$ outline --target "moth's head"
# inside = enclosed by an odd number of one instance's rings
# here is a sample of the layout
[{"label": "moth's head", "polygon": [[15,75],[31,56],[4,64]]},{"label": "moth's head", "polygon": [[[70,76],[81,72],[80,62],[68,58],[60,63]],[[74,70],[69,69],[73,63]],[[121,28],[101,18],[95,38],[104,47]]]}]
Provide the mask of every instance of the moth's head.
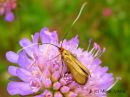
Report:
[{"label": "moth's head", "polygon": [[65,48],[60,47],[58,48],[59,52],[63,53],[64,49]]},{"label": "moth's head", "polygon": [[61,48],[58,49],[61,54],[62,57],[64,58],[68,58],[70,56],[70,52],[67,50],[61,47]]}]

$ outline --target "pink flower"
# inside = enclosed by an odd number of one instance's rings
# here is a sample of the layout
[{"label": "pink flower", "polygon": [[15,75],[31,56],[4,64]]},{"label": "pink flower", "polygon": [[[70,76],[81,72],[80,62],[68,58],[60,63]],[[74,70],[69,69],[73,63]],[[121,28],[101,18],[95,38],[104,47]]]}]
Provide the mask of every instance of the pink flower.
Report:
[{"label": "pink flower", "polygon": [[[43,43],[50,43],[56,45],[60,47],[62,45],[58,41],[57,33],[55,31],[51,32],[46,28],[44,28],[39,32],[41,33],[35,33],[32,38],[32,43],[29,39],[24,38],[19,42],[22,47],[22,49],[17,53],[10,51],[6,53],[6,57],[8,61],[18,64],[18,66],[9,66],[8,72],[13,76],[14,76],[18,77],[19,81],[15,80],[9,82],[7,89],[9,94],[12,95],[32,95],[35,97],[106,97],[107,92],[114,83],[114,79],[112,74],[111,73],[107,73],[108,69],[107,67],[100,67],[101,61],[99,58],[101,55],[105,50],[106,49],[101,49],[99,45],[95,43],[94,42],[94,47],[90,50],[84,50],[78,47],[79,42],[77,36],[68,41],[64,39],[62,46],[67,50],[68,50],[77,57],[78,60],[90,71],[91,75],[86,83],[83,85],[78,84],[73,78],[72,74],[67,72],[68,69],[65,63],[63,69],[62,66],[63,66],[61,58],[61,56],[56,57],[59,53],[58,48],[52,45]],[[37,43],[38,42],[40,38],[42,44]],[[62,72],[61,73],[61,68],[62,68]]]},{"label": "pink flower", "polygon": [[110,8],[104,8],[102,13],[103,15],[103,16],[107,17],[112,15],[112,9]]},{"label": "pink flower", "polygon": [[3,16],[4,15],[5,16],[5,20],[9,22],[13,21],[14,19],[14,15],[12,11],[12,10],[16,8],[16,0],[0,0],[0,15]]}]

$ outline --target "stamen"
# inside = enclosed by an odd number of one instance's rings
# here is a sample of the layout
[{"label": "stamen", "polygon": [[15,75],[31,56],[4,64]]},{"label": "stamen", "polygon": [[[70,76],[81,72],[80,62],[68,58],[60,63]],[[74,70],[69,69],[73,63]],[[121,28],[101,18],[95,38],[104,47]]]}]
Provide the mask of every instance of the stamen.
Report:
[{"label": "stamen", "polygon": [[91,45],[92,41],[92,38],[90,38],[89,41],[87,50],[88,52]]},{"label": "stamen", "polygon": [[103,48],[103,49],[99,55],[96,57],[100,57],[106,50],[106,48]]},{"label": "stamen", "polygon": [[94,56],[94,57],[98,57],[102,52],[101,50],[97,50],[97,51]]},{"label": "stamen", "polygon": [[104,53],[106,49],[105,48],[101,49],[99,45],[96,43],[94,43],[94,46],[90,52],[91,54],[94,58],[99,57]]},{"label": "stamen", "polygon": [[95,48],[92,48],[90,52],[89,52],[92,56],[95,51]]},{"label": "stamen", "polygon": [[32,40],[33,39],[33,35],[31,35]]}]

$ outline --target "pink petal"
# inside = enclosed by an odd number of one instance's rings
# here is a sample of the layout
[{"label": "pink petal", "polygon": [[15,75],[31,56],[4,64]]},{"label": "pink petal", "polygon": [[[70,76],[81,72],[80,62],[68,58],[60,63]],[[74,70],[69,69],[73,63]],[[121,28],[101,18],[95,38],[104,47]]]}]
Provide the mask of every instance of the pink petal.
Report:
[{"label": "pink petal", "polygon": [[50,88],[52,84],[51,80],[49,78],[45,78],[44,80],[43,78],[43,83],[45,87],[46,88]]},{"label": "pink petal", "polygon": [[54,97],[63,97],[63,95],[59,92],[55,92],[54,95]]},{"label": "pink petal", "polygon": [[17,63],[18,59],[18,54],[15,53],[11,51],[10,51],[6,53],[6,56],[7,60],[13,63]]},{"label": "pink petal", "polygon": [[40,34],[39,33],[35,33],[33,37],[33,43],[38,43],[38,41]]},{"label": "pink petal", "polygon": [[70,88],[66,86],[62,86],[64,87],[60,87],[62,88],[60,89],[62,93],[66,93],[69,92]]},{"label": "pink petal", "polygon": [[60,75],[59,71],[55,71],[52,75],[52,79],[53,81],[57,81],[60,77]]},{"label": "pink petal", "polygon": [[32,62],[27,56],[25,52],[24,51],[19,53],[18,64],[23,68],[28,68],[26,67],[32,63]]},{"label": "pink petal", "polygon": [[10,82],[9,81],[7,89],[9,94],[12,95],[17,95],[15,94],[24,95],[28,95],[33,93],[33,92],[29,84],[28,83],[20,82],[12,82],[14,81]]},{"label": "pink petal", "polygon": [[61,87],[61,83],[57,82],[56,81],[53,85],[53,89],[56,90],[57,90]]},{"label": "pink petal", "polygon": [[43,28],[40,32],[40,37],[43,44],[46,43],[57,43],[58,41],[57,33],[55,32],[51,32],[47,29],[49,28]]},{"label": "pink petal", "polygon": [[13,21],[15,17],[13,13],[11,12],[7,12],[5,16],[5,20],[9,22],[12,22]]},{"label": "pink petal", "polygon": [[19,43],[20,43],[20,44],[23,48],[21,49],[25,50],[28,55],[33,58],[33,48],[32,50],[33,46],[37,46],[35,44],[31,44],[33,43],[29,40],[25,38],[24,38],[22,39],[21,39]]},{"label": "pink petal", "polygon": [[64,46],[62,47],[66,47],[65,48],[73,51],[73,49],[78,47],[79,43],[78,36],[76,35],[75,37],[68,41],[64,40],[62,45]]},{"label": "pink petal", "polygon": [[16,73],[19,78],[23,81],[26,82],[30,82],[31,79],[29,78],[33,78],[32,74],[30,74],[32,73],[24,69],[20,68],[18,69],[17,69]]},{"label": "pink petal", "polygon": [[77,97],[77,94],[73,92],[69,92],[67,95],[67,97]]},{"label": "pink petal", "polygon": [[45,91],[41,94],[33,97],[53,97],[52,93],[49,91],[48,90],[43,90]]},{"label": "pink petal", "polygon": [[16,76],[17,76],[16,71],[18,68],[19,67],[13,66],[9,66],[8,69],[8,71],[11,75]]}]

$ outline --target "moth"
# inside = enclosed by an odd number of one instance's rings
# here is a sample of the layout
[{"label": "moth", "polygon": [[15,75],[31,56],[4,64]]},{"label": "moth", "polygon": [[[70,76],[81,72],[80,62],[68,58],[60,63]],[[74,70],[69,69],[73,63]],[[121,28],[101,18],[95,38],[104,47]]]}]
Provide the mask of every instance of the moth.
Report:
[{"label": "moth", "polygon": [[65,64],[73,76],[74,80],[78,83],[82,85],[84,85],[87,81],[90,74],[89,70],[74,56],[71,52],[61,47],[62,48],[58,48],[59,51],[61,55],[61,57],[63,60]]},{"label": "moth", "polygon": [[[73,55],[75,54],[73,54],[68,50],[64,49],[62,46],[63,41],[65,38],[65,36],[62,40],[61,47],[59,47],[53,44],[49,43],[45,43],[45,44],[49,44],[54,46],[57,47],[59,52],[60,52],[61,58],[64,62],[64,63],[72,75],[75,81],[80,84],[83,85],[87,82],[90,75],[90,71],[78,60],[76,56]],[[71,28],[78,19],[82,11],[86,4],[86,1],[82,6],[79,13],[77,17],[74,21],[71,26]],[[66,37],[68,33],[65,33],[65,35]]]}]

